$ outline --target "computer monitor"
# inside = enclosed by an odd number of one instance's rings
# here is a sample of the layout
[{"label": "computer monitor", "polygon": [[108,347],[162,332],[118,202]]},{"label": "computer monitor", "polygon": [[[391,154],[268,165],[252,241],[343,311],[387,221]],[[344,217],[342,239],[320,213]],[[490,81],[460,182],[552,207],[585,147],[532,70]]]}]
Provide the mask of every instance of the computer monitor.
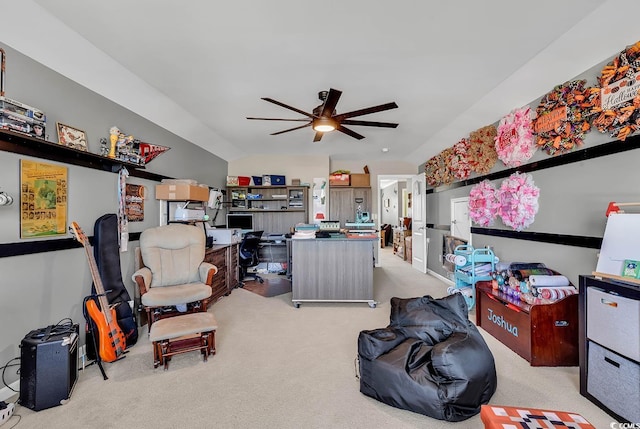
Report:
[{"label": "computer monitor", "polygon": [[227,213],[227,228],[240,229],[242,233],[253,231],[253,214],[249,213]]}]

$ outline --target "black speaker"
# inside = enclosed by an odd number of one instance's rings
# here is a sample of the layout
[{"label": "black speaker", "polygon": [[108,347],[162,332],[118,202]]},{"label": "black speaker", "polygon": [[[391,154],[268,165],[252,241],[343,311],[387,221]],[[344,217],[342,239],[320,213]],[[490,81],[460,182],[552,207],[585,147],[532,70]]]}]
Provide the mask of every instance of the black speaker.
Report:
[{"label": "black speaker", "polygon": [[78,377],[78,338],[79,328],[78,324],[54,325],[29,332],[21,342],[20,365],[20,394],[19,401],[21,405],[36,411],[59,405],[69,399]]}]

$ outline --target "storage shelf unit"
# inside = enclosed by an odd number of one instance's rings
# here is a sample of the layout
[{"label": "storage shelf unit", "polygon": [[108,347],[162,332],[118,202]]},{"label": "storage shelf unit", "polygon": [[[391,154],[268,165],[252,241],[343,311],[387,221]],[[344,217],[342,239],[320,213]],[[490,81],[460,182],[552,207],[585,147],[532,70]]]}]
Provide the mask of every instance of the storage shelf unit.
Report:
[{"label": "storage shelf unit", "polygon": [[359,206],[362,212],[372,213],[372,193],[370,187],[358,187],[330,186],[329,191],[329,219],[335,221],[339,221],[341,226],[348,222],[356,222],[356,212]]},{"label": "storage shelf unit", "polygon": [[[464,295],[469,309],[473,308],[475,304],[475,297],[476,295],[475,286],[478,281],[487,281],[491,280],[491,272],[495,271],[495,255],[491,249],[485,248],[475,249],[469,245],[460,245],[455,248],[454,253],[456,256],[463,257],[465,263],[460,265],[456,264],[455,273],[455,289],[465,289]],[[482,272],[478,272],[481,266],[489,265],[489,270],[484,269]]]},{"label": "storage shelf unit", "polygon": [[253,213],[253,229],[265,231],[267,233],[287,233],[295,224],[308,222],[308,187],[304,186],[240,186],[227,188],[227,207],[229,213]]},{"label": "storage shelf unit", "polygon": [[640,286],[633,283],[584,275],[579,277],[579,343],[580,393],[618,420],[633,423],[640,422],[640,340]]}]

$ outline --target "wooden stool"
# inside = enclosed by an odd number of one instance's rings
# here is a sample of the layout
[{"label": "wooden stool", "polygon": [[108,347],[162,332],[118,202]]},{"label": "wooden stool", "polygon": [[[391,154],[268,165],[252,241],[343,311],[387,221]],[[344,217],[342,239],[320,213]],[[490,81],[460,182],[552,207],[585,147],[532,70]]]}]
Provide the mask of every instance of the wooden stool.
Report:
[{"label": "wooden stool", "polygon": [[164,369],[168,370],[168,363],[172,355],[193,351],[200,350],[203,355],[203,360],[207,361],[208,355],[215,355],[215,332],[217,328],[217,323],[213,314],[208,312],[199,312],[176,316],[159,320],[152,324],[149,336],[153,346],[154,368],[164,364]]}]

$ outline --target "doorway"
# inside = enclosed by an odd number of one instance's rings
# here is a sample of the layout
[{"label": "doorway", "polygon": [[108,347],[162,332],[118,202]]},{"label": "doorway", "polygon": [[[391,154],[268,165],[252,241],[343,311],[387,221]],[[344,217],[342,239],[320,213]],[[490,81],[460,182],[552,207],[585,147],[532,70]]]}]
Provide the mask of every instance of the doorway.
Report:
[{"label": "doorway", "polygon": [[452,236],[466,240],[469,245],[471,245],[471,224],[468,207],[469,199],[467,196],[462,198],[457,198],[451,199],[451,206],[450,233]]},{"label": "doorway", "polygon": [[429,241],[426,235],[426,197],[425,193],[426,185],[426,178],[424,174],[420,174],[413,177],[411,182],[412,210],[412,258],[411,262],[413,267],[423,273],[427,273],[427,265],[428,245]]},{"label": "doorway", "polygon": [[401,226],[400,217],[412,217],[411,208],[407,208],[408,195],[411,191],[407,184],[414,175],[378,175],[377,215],[378,227],[386,223],[392,226]]}]

